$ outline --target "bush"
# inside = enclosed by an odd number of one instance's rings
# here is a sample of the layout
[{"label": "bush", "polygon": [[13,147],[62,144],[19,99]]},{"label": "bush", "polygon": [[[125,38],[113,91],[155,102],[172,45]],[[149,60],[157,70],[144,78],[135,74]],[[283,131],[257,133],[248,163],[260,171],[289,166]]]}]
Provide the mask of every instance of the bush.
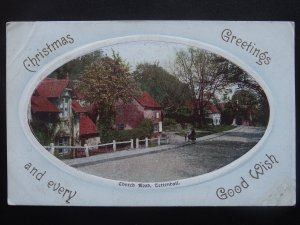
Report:
[{"label": "bush", "polygon": [[140,130],[144,135],[148,135],[148,137],[151,137],[153,132],[153,128],[152,121],[149,119],[144,119],[140,124],[138,128],[136,129],[140,129]]},{"label": "bush", "polygon": [[105,136],[101,137],[103,143],[110,143],[114,140],[118,141],[116,142],[123,141],[129,141],[130,139],[134,139],[138,138],[141,139],[145,139],[146,137],[151,138],[153,132],[152,121],[148,119],[144,119],[137,128],[132,129],[128,130],[109,130],[105,132]]},{"label": "bush", "polygon": [[213,119],[211,118],[205,118],[205,124],[209,125],[213,125]]},{"label": "bush", "polygon": [[45,145],[49,145],[50,142],[53,142],[53,134],[54,130],[49,128],[46,123],[37,119],[30,121],[30,127],[34,135],[40,143],[40,144]]},{"label": "bush", "polygon": [[163,121],[163,126],[165,126],[176,125],[177,123],[175,119],[171,118],[164,118]]},{"label": "bush", "polygon": [[192,115],[192,111],[187,107],[185,106],[183,106],[179,108],[177,113],[179,116],[188,117]]}]

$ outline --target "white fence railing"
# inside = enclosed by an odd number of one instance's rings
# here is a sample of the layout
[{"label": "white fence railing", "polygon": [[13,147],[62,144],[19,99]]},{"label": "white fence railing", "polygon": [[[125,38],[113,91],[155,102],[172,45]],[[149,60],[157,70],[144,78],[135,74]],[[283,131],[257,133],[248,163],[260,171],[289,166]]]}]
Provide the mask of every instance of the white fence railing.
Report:
[{"label": "white fence railing", "polygon": [[84,146],[56,146],[52,143],[51,142],[49,146],[44,146],[50,153],[54,155],[55,153],[55,149],[60,149],[63,151],[58,155],[64,155],[66,151],[67,152],[71,152],[72,150],[74,151],[74,155],[76,155],[76,151],[80,150],[84,150],[85,156],[89,158],[90,154],[89,150],[96,150],[100,147],[108,146],[112,146],[112,149],[114,152],[117,151],[117,145],[124,144],[130,144],[130,147],[126,149],[132,149],[136,148],[137,149],[143,146],[142,142],[147,149],[149,147],[149,143],[157,144],[158,146],[164,144],[168,144],[170,139],[166,138],[160,138],[162,137],[154,138],[150,139],[146,137],[145,139],[141,139],[141,140],[137,138],[135,141],[135,148],[134,145],[134,140],[132,139],[129,141],[124,141],[118,142],[114,140],[110,143],[101,144],[97,145],[90,145],[84,144]]}]

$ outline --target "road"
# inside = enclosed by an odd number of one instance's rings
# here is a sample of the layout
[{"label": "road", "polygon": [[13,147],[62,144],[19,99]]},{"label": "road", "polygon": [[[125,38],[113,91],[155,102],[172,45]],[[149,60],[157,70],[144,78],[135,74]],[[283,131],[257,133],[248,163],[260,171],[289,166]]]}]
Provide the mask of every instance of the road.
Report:
[{"label": "road", "polygon": [[199,141],[195,144],[190,144],[186,146],[169,150],[127,158],[99,163],[94,165],[83,166],[78,168],[81,171],[105,178],[116,180],[142,182],[157,182],[181,179],[197,176],[220,168],[226,165],[245,154],[247,152],[260,140],[266,129],[254,127],[242,127],[238,130],[226,133],[224,135],[205,141]]}]

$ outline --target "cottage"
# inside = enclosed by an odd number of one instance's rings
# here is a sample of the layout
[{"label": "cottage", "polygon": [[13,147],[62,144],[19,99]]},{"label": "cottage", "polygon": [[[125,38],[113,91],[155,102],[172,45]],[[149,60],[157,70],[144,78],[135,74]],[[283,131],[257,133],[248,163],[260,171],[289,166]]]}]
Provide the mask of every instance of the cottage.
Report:
[{"label": "cottage", "polygon": [[146,119],[150,119],[152,121],[154,134],[157,134],[162,131],[161,108],[161,107],[153,98],[149,93],[145,91],[139,96],[133,99],[131,103],[127,103],[119,102],[116,107],[116,118],[115,123],[118,130],[129,129],[136,128],[140,124],[142,120]]},{"label": "cottage", "polygon": [[[221,123],[221,113],[217,107],[213,103],[209,102],[205,101],[207,102],[204,102],[205,107],[204,108],[205,118],[207,119],[211,119],[212,121],[212,125],[220,125]],[[186,104],[189,109],[192,110],[194,109],[194,104],[192,104],[192,101],[188,101]]]},{"label": "cottage", "polygon": [[89,112],[93,110],[93,105],[86,105],[82,103],[85,101],[78,99],[73,99],[72,102],[72,108],[73,112],[74,122],[73,136],[76,144],[84,145],[85,144],[92,145],[99,144],[100,142],[99,131],[98,133],[96,125],[93,121],[88,115]]},{"label": "cottage", "polygon": [[215,125],[220,125],[221,121],[221,114],[217,107],[214,105],[210,103],[209,102],[206,106],[205,111],[206,113],[205,118],[208,118],[212,120],[212,124]]},{"label": "cottage", "polygon": [[[57,145],[67,146],[87,143],[92,144],[99,144],[100,138],[95,123],[91,120],[87,114],[90,108],[87,106],[82,106],[80,103],[81,100],[76,95],[73,90],[69,78],[65,79],[45,78],[38,86],[34,92],[31,99],[31,111],[29,119],[31,124],[38,121],[48,128],[49,131],[47,135],[49,135],[47,142],[53,142]],[[37,130],[33,130],[33,133],[38,132]],[[36,126],[35,129],[39,129]]]},{"label": "cottage", "polygon": [[[68,78],[64,79],[46,78],[38,85],[31,98],[31,105],[29,115],[29,121],[35,135],[42,134],[44,137],[37,137],[42,144],[47,145],[53,143],[57,146],[67,146],[82,145],[86,144],[93,145],[100,143],[100,139],[95,122],[90,117],[95,109],[94,104],[89,104],[84,100],[84,96],[74,90]],[[149,119],[152,121],[154,134],[156,135],[162,132],[161,111],[161,106],[152,98],[148,92],[143,92],[141,96],[134,98],[131,103],[124,104],[120,100],[116,105],[116,109],[115,128],[119,130],[137,128],[143,119]]]}]

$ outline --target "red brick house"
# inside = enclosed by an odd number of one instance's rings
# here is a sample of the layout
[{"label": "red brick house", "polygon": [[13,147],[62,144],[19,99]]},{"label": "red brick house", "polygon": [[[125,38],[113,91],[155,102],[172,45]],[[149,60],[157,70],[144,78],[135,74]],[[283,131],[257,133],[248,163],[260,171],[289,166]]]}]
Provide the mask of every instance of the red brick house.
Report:
[{"label": "red brick house", "polygon": [[31,98],[31,111],[29,114],[29,118],[30,122],[35,121],[42,121],[49,127],[53,127],[52,141],[57,145],[67,145],[65,146],[84,144],[84,143],[91,144],[99,144],[100,138],[95,123],[91,120],[87,114],[89,107],[81,105],[81,100],[74,93],[69,79],[65,79],[45,78],[38,86],[35,90]]},{"label": "red brick house", "polygon": [[158,104],[148,92],[143,92],[141,96],[134,98],[131,103],[126,104],[119,102],[116,107],[116,118],[115,122],[117,130],[130,129],[135,128],[139,125],[142,120],[146,119],[150,119],[153,124],[153,129],[154,133],[162,132],[161,106]]}]

